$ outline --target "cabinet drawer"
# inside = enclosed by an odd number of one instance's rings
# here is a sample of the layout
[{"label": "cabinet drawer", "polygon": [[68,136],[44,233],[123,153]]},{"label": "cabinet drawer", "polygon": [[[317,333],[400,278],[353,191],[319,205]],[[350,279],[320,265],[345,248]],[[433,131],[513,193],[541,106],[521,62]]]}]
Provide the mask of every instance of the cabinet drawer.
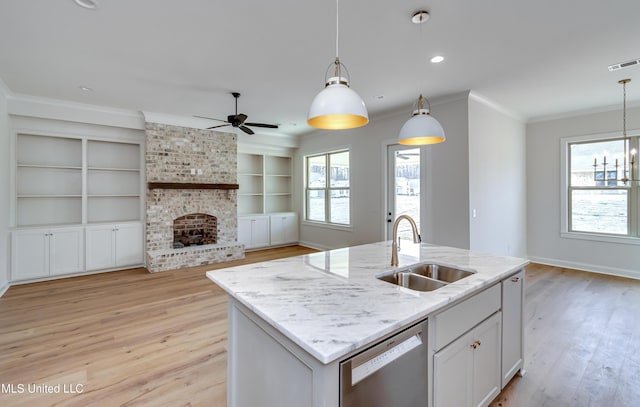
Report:
[{"label": "cabinet drawer", "polygon": [[501,297],[501,285],[497,284],[474,296],[438,314],[434,317],[435,337],[434,349],[437,351],[448,344],[485,319],[495,312],[500,309]]}]

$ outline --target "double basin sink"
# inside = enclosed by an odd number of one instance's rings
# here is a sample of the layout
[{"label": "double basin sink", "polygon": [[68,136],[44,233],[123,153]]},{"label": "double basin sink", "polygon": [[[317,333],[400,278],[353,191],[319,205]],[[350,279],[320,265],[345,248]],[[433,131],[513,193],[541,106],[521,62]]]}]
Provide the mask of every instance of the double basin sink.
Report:
[{"label": "double basin sink", "polygon": [[380,280],[417,291],[432,291],[451,283],[474,274],[474,272],[458,269],[436,264],[427,263],[425,264],[418,264],[405,269],[399,270],[389,274],[382,275],[377,277]]}]

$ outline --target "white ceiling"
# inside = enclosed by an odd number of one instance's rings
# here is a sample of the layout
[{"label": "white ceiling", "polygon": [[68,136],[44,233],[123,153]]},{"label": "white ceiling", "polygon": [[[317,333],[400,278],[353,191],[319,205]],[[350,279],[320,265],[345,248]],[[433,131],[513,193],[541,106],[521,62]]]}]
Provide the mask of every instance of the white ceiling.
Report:
[{"label": "white ceiling", "polygon": [[[73,0],[0,0],[0,77],[13,93],[45,97],[111,107],[186,116],[199,115],[224,118],[234,110],[232,91],[242,92],[238,109],[249,116],[248,122],[279,122],[282,133],[296,135],[313,130],[306,125],[306,112],[315,94],[323,88],[325,69],[335,58],[335,2],[331,0],[96,0],[100,7],[94,11],[78,7]],[[341,0],[340,5],[340,58],[350,71],[352,87],[363,97],[372,117],[405,107],[409,115],[413,101],[421,93],[431,99],[469,89],[526,121],[555,115],[622,105],[619,79],[630,77],[628,104],[640,103],[640,65],[611,73],[606,66],[640,57],[640,0],[395,0]],[[424,26],[410,23],[412,13],[425,8],[432,16]],[[430,64],[429,57],[440,54],[446,57],[444,63]],[[78,86],[89,86],[94,92],[83,92]]]}]

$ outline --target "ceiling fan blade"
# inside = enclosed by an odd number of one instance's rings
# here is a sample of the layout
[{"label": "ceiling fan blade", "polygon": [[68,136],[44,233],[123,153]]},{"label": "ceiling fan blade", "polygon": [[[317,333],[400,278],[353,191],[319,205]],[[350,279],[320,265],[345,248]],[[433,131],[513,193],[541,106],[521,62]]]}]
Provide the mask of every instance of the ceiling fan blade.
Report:
[{"label": "ceiling fan blade", "polygon": [[276,129],[280,127],[278,125],[261,123],[243,123],[247,126],[259,127],[266,128],[271,128]]},{"label": "ceiling fan blade", "polygon": [[231,124],[227,123],[227,124],[218,125],[205,128],[207,129],[212,129],[216,128],[223,127],[231,125]]},{"label": "ceiling fan blade", "polygon": [[252,131],[252,130],[247,127],[243,125],[240,125],[239,128],[246,133],[250,135],[256,134]]},{"label": "ceiling fan blade", "polygon": [[226,120],[220,119],[208,117],[195,115],[193,117],[206,119],[211,120],[219,121],[221,122],[230,123]]},{"label": "ceiling fan blade", "polygon": [[235,116],[235,120],[240,124],[243,124],[245,120],[246,120],[248,116],[244,114],[240,113]]}]

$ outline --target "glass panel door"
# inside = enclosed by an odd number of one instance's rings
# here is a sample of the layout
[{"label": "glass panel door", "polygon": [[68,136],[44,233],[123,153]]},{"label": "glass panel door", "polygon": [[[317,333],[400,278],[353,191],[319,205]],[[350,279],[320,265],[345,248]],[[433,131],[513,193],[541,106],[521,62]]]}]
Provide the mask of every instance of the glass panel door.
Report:
[{"label": "glass panel door", "polygon": [[[414,219],[420,229],[420,192],[421,178],[420,157],[421,159],[420,149],[414,146],[390,145],[388,148],[388,167],[387,176],[388,180],[387,199],[387,239],[391,239],[394,220],[401,215],[408,215]],[[399,224],[398,235],[403,239],[412,240],[412,232],[409,222],[404,221]]]}]

